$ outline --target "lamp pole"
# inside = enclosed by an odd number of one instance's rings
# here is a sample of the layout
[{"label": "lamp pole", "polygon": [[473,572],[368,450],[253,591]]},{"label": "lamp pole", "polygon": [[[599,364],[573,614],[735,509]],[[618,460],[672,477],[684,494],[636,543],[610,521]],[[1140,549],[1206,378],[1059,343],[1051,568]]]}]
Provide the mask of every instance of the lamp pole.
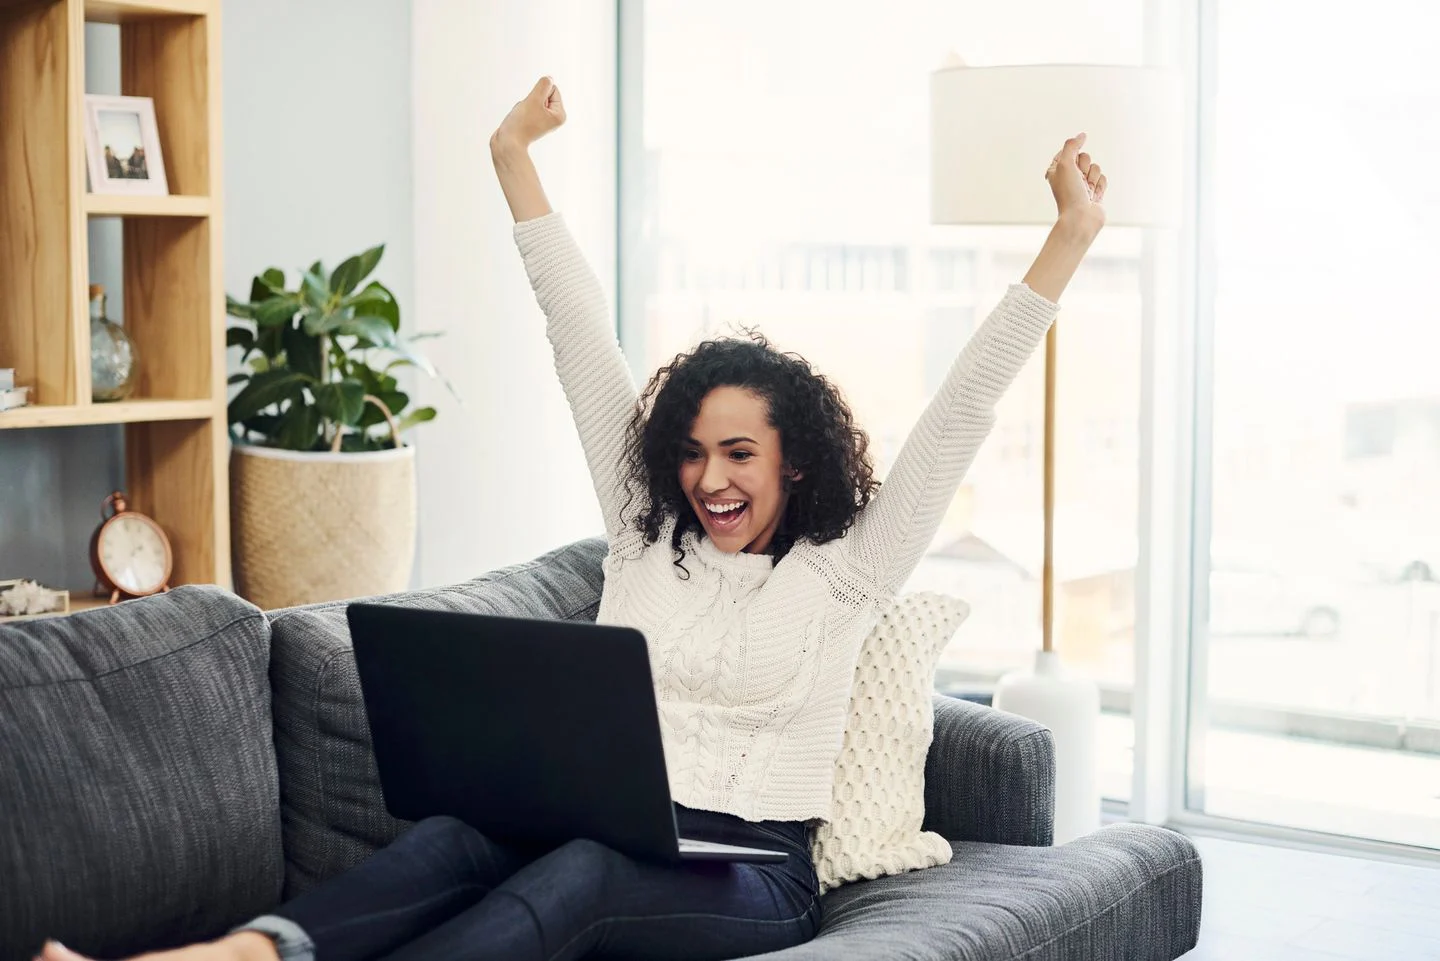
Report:
[{"label": "lamp pole", "polygon": [[1043,466],[1043,550],[1042,573],[1042,651],[1053,652],[1054,590],[1054,550],[1056,399],[1057,341],[1057,322],[1051,325],[1046,335],[1044,387]]}]

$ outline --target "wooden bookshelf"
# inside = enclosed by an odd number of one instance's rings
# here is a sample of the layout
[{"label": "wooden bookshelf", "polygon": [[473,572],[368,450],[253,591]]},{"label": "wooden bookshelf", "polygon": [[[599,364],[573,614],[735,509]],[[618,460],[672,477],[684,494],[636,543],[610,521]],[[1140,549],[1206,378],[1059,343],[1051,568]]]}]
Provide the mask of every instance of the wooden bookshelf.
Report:
[{"label": "wooden bookshelf", "polygon": [[[156,518],[173,543],[176,563],[171,583],[230,583],[224,298],[222,253],[223,213],[220,0],[0,0],[0,169],[0,367],[14,367],[18,384],[31,387],[29,407],[0,413],[0,428],[46,429],[101,424],[125,424],[125,487],[133,507]],[[87,192],[84,126],[85,23],[119,24],[122,94],[153,97],[169,191],[164,197],[95,195]],[[95,216],[123,219],[123,325],[136,344],[140,362],[135,394],[121,403],[91,402],[88,286],[90,281],[87,221]]]}]

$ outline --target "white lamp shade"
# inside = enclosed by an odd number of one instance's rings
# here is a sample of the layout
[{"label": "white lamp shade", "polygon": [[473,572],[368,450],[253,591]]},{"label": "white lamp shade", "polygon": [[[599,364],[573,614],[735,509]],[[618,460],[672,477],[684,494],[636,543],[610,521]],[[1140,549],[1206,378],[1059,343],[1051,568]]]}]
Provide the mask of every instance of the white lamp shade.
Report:
[{"label": "white lamp shade", "polygon": [[1083,130],[1087,135],[1085,149],[1107,174],[1106,224],[1125,226],[1176,226],[1180,216],[1182,193],[1181,133],[1183,113],[1178,76],[1162,68],[1098,65],[1038,65],[990,67],[953,66],[931,75],[931,221],[937,224],[1052,224],[1057,211],[1044,171],[1066,139]]}]

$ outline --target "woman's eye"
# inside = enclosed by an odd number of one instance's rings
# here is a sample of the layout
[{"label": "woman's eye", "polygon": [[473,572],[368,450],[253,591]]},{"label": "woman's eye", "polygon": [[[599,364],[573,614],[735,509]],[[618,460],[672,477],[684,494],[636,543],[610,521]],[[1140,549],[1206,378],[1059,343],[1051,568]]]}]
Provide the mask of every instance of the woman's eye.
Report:
[{"label": "woman's eye", "polygon": [[682,453],[683,460],[692,460],[698,457],[698,452],[694,450],[687,450]]},{"label": "woman's eye", "polygon": [[749,452],[743,451],[736,451],[732,452],[732,456],[741,458],[743,460],[748,460],[752,456]]}]

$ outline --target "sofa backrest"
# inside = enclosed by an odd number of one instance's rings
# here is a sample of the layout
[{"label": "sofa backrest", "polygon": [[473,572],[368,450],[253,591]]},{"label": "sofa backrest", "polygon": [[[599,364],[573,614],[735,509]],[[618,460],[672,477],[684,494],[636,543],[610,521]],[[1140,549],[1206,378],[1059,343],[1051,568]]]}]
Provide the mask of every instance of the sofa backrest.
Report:
[{"label": "sofa backrest", "polygon": [[216,936],[234,924],[273,906],[281,892],[283,861],[271,719],[269,630],[260,610],[216,586],[184,586],[163,594],[62,617],[0,623],[0,958],[29,958],[48,936],[90,956],[115,957]]},{"label": "sofa backrest", "polygon": [[[356,864],[395,838],[407,825],[386,813],[375,767],[343,601],[270,611],[272,634],[271,677],[285,857],[285,898],[292,897]],[[603,581],[601,566],[607,550],[605,538],[594,537],[559,548],[529,561],[496,570],[475,579],[440,589],[400,593],[367,600],[413,607],[525,617],[595,620]]]}]

